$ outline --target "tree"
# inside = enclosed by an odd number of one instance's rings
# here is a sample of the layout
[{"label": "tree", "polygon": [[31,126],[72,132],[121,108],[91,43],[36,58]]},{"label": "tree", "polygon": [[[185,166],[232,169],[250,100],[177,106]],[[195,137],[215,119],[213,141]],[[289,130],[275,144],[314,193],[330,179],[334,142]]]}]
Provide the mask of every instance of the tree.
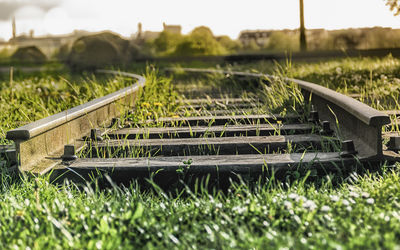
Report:
[{"label": "tree", "polygon": [[260,50],[260,46],[257,43],[255,39],[251,39],[245,46],[243,46],[245,50],[254,51]]},{"label": "tree", "polygon": [[183,39],[181,34],[175,34],[167,31],[163,31],[154,41],[153,44],[157,53],[161,55],[166,55],[172,53],[176,48],[176,47],[182,40]]},{"label": "tree", "polygon": [[220,36],[216,37],[216,39],[229,53],[233,53],[238,51],[238,50],[242,48],[242,46],[240,42],[236,40],[232,40],[229,36],[223,35],[225,36]]},{"label": "tree", "polygon": [[351,30],[347,30],[341,31],[335,34],[333,38],[333,45],[335,49],[340,49],[338,50],[347,49],[357,49],[361,42],[365,40],[364,36],[366,35],[361,31],[359,30],[355,30],[349,29]]},{"label": "tree", "polygon": [[201,26],[194,29],[189,35],[184,38],[182,42],[178,44],[174,53],[175,55],[180,56],[192,56],[213,55],[218,55],[226,53],[225,49],[214,37],[212,32],[209,28],[204,26]]},{"label": "tree", "polygon": [[394,11],[394,15],[396,16],[400,14],[400,5],[398,0],[386,0],[386,5],[389,6],[391,11]]},{"label": "tree", "polygon": [[282,31],[276,31],[272,32],[269,38],[268,42],[264,48],[268,50],[277,51],[293,51],[297,50],[299,45],[299,41],[295,35],[286,34]]}]

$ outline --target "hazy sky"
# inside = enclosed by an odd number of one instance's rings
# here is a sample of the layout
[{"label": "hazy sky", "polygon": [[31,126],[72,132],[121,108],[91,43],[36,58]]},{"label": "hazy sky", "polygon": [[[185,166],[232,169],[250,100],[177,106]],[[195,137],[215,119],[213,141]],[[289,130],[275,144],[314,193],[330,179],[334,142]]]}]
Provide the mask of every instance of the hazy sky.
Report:
[{"label": "hazy sky", "polygon": [[[112,30],[125,36],[129,36],[137,31],[137,23],[142,22],[144,30],[162,31],[162,22],[182,25],[183,32],[187,33],[195,27],[202,25],[209,26],[216,35],[226,34],[234,38],[238,36],[240,31],[246,29],[277,29],[288,28],[293,29],[299,27],[299,0],[160,0],[0,0],[0,38],[9,39],[11,35],[11,17],[16,16],[17,34],[26,33],[33,29],[36,35],[69,33],[75,29],[82,29],[91,31]],[[394,17],[383,0],[304,0],[306,28],[316,28],[335,29],[351,27],[369,27],[378,26],[400,28],[400,16]]]}]

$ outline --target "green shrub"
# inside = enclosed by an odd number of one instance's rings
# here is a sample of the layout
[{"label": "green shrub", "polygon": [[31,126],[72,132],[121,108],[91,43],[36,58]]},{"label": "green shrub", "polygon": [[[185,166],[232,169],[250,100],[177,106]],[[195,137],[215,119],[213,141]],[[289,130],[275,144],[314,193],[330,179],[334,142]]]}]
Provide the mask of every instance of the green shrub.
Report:
[{"label": "green shrub", "polygon": [[228,51],[215,39],[212,32],[209,28],[204,26],[196,27],[187,37],[186,36],[180,44],[178,44],[174,54],[178,56],[192,56],[213,55],[219,55],[224,54]]},{"label": "green shrub", "polygon": [[216,37],[216,40],[224,47],[226,51],[230,53],[234,53],[241,49],[242,49],[242,44],[237,40],[232,40],[229,36],[223,35],[225,36],[220,36]]},{"label": "green shrub", "polygon": [[293,51],[298,50],[299,46],[299,40],[297,35],[290,35],[280,31],[274,31],[270,36],[265,48],[269,50],[284,51]]},{"label": "green shrub", "polygon": [[181,34],[175,34],[167,31],[163,31],[153,42],[152,45],[153,45],[156,52],[160,55],[165,55],[173,53],[180,42],[182,42],[183,38]]}]

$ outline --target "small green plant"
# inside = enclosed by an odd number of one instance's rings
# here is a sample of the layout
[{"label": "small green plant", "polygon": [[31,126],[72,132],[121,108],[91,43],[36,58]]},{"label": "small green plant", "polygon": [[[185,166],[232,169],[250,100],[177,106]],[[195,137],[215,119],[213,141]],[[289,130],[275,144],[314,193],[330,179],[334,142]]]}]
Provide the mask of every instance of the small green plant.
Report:
[{"label": "small green plant", "polygon": [[176,169],[176,173],[182,178],[185,178],[186,175],[191,166],[191,165],[193,162],[193,160],[191,158],[185,161],[183,161],[183,164],[185,165],[181,165]]},{"label": "small green plant", "polygon": [[193,161],[191,158],[186,161],[183,161],[183,165],[184,164],[186,169],[190,168],[190,167],[193,162]]}]

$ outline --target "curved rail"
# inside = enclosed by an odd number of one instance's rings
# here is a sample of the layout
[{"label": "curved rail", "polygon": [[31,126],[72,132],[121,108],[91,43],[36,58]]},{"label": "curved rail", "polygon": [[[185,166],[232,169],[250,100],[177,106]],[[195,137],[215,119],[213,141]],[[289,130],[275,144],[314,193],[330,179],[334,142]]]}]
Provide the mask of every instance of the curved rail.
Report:
[{"label": "curved rail", "polygon": [[[16,153],[19,157],[19,166],[22,171],[31,171],[35,173],[43,173],[62,162],[60,158],[64,145],[73,144],[78,148],[84,144],[80,139],[89,134],[91,129],[106,126],[111,119],[118,116],[122,111],[133,107],[135,98],[139,88],[145,84],[145,78],[134,74],[108,70],[101,70],[97,73],[105,73],[125,76],[137,79],[137,83],[131,86],[81,105],[8,132],[7,139],[14,140],[16,147]],[[382,139],[381,130],[382,126],[390,122],[388,115],[378,111],[356,100],[316,84],[296,79],[284,78],[288,82],[294,82],[301,88],[306,100],[311,100],[319,114],[319,118],[323,121],[327,120],[338,125],[334,128],[340,140],[352,140],[358,152],[357,156],[362,159],[378,158],[382,157]],[[217,70],[192,69],[182,68],[185,72],[202,73],[218,73],[245,78],[255,78],[263,80],[273,81],[273,75]]]},{"label": "curved rail", "polygon": [[135,74],[110,70],[98,70],[97,73],[104,73],[125,76],[137,79],[137,83],[105,96],[62,112],[31,123],[16,129],[7,132],[6,138],[15,142],[16,148],[16,152],[19,157],[20,165],[23,171],[31,170],[33,167],[38,168],[47,168],[57,164],[55,160],[61,155],[64,145],[74,143],[76,139],[80,138],[90,132],[90,129],[107,124],[113,117],[117,117],[122,109],[128,107],[133,107],[136,94],[140,87],[144,86],[146,80],[144,77]]},{"label": "curved rail", "polygon": [[[380,158],[382,155],[382,137],[381,132],[382,126],[390,123],[390,119],[388,115],[354,99],[319,85],[301,80],[289,78],[284,78],[284,81],[296,83],[301,88],[306,100],[311,100],[315,108],[318,112],[321,120],[328,120],[333,124],[337,124],[335,130],[342,140],[353,140],[359,155],[364,158]],[[167,68],[168,71],[182,70],[186,72],[199,73],[212,73],[223,74],[242,77],[261,78],[273,79],[273,76],[266,74],[206,69],[184,68]]]},{"label": "curved rail", "polygon": [[332,90],[319,85],[301,80],[296,79],[286,78],[289,81],[295,82],[297,84],[303,89],[326,100],[336,104],[337,105],[353,115],[366,124],[370,125],[381,126],[390,123],[390,119],[388,115],[373,108],[363,103],[348,96],[344,95]]}]

